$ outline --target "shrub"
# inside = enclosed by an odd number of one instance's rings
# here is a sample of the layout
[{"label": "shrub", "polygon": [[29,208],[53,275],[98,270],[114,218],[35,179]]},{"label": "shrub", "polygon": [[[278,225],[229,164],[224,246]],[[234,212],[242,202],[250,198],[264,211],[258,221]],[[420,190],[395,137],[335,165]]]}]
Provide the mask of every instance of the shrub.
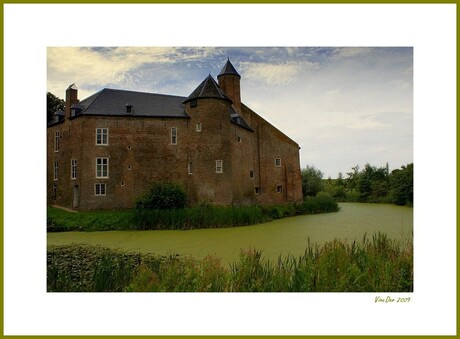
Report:
[{"label": "shrub", "polygon": [[301,213],[298,214],[314,214],[332,212],[336,212],[339,210],[338,203],[328,193],[324,192],[318,192],[317,196],[313,198],[314,197],[306,197],[304,201],[301,205],[298,205],[296,209]]},{"label": "shrub", "polygon": [[187,195],[184,189],[178,184],[170,182],[160,182],[152,185],[148,191],[136,201],[136,209],[140,210],[167,209],[174,209],[185,208],[187,200]]}]

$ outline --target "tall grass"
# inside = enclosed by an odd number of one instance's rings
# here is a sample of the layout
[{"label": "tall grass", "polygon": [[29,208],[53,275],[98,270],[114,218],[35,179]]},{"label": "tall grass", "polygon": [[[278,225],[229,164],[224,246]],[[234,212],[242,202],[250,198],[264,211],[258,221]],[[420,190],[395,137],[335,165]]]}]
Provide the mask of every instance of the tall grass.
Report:
[{"label": "tall grass", "polygon": [[125,253],[90,247],[70,247],[56,248],[48,251],[48,291],[103,291],[200,292],[413,292],[413,249],[412,240],[401,243],[389,239],[385,234],[377,233],[369,240],[365,235],[362,240],[349,243],[337,240],[319,246],[308,242],[304,255],[280,257],[274,262],[264,259],[262,252],[252,249],[241,252],[239,260],[224,268],[219,258],[209,256],[201,260],[171,255],[164,257]]},{"label": "tall grass", "polygon": [[320,196],[313,198],[307,198],[303,203],[267,206],[215,206],[204,203],[194,207],[175,209],[156,209],[113,211],[93,211],[74,213],[67,212],[56,208],[48,207],[48,218],[47,223],[48,231],[94,231],[117,230],[151,230],[155,229],[172,230],[182,230],[208,228],[219,228],[250,225],[262,223],[281,218],[304,214],[313,214],[339,211],[338,204],[329,196]]}]

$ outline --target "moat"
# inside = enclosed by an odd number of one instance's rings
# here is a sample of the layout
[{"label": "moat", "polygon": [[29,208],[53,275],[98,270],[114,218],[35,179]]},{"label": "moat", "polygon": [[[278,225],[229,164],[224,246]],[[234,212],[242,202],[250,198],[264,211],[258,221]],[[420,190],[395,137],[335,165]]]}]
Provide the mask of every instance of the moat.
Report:
[{"label": "moat", "polygon": [[376,204],[341,203],[341,210],[337,213],[333,213],[292,217],[252,226],[217,229],[206,229],[187,231],[124,231],[47,233],[48,246],[55,246],[81,243],[144,253],[191,255],[196,258],[203,258],[210,254],[222,258],[222,262],[232,262],[238,259],[241,249],[255,248],[262,251],[265,258],[275,261],[279,255],[303,255],[308,241],[320,245],[327,241],[338,239],[350,242],[356,239],[360,242],[366,233],[369,239],[377,232],[386,233],[390,239],[401,241],[412,238],[413,234],[413,208],[392,205]]}]

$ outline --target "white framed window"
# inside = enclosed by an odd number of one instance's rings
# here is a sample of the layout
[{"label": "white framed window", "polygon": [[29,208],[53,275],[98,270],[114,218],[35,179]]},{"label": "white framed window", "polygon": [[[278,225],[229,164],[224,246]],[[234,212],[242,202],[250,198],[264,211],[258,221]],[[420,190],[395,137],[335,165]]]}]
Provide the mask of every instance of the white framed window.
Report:
[{"label": "white framed window", "polygon": [[283,187],[279,185],[276,187],[276,192],[278,193],[282,193],[283,191]]},{"label": "white framed window", "polygon": [[104,183],[96,183],[94,187],[95,189],[95,196],[105,196],[106,194],[106,184]]},{"label": "white framed window", "polygon": [[221,160],[216,160],[216,173],[223,173],[223,161]]},{"label": "white framed window", "polygon": [[177,143],[177,129],[176,127],[172,127],[171,130],[171,143],[172,145],[176,145]]},{"label": "white framed window", "polygon": [[59,166],[58,161],[55,161],[54,164],[54,180],[58,180],[58,170]]},{"label": "white framed window", "polygon": [[96,145],[108,145],[109,133],[109,129],[107,128],[96,128]]},{"label": "white framed window", "polygon": [[54,152],[59,152],[60,146],[60,131],[56,131],[55,133]]},{"label": "white framed window", "polygon": [[281,167],[281,158],[275,158],[275,167]]},{"label": "white framed window", "polygon": [[109,159],[106,157],[98,157],[100,158],[96,158],[96,178],[108,178],[109,176]]},{"label": "white framed window", "polygon": [[242,141],[242,136],[240,135],[237,136],[237,140],[240,144]]},{"label": "white framed window", "polygon": [[76,179],[77,175],[77,160],[75,159],[71,159],[71,179]]},{"label": "white framed window", "polygon": [[196,123],[196,132],[201,132],[202,130],[202,123]]},{"label": "white framed window", "polygon": [[189,162],[188,165],[188,174],[192,174],[193,173],[192,162]]}]

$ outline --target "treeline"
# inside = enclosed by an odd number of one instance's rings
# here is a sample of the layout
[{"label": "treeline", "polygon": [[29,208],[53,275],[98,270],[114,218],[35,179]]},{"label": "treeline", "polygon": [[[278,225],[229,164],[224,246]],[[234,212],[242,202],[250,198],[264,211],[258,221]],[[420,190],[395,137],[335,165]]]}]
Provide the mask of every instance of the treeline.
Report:
[{"label": "treeline", "polygon": [[302,183],[304,196],[313,196],[322,191],[326,192],[338,201],[345,202],[393,203],[399,205],[413,206],[413,162],[390,172],[388,166],[382,167],[377,167],[367,164],[360,170],[359,166],[352,167],[351,171],[347,173],[345,177],[339,172],[337,179],[323,179],[323,173],[313,166],[308,166],[302,170]]}]

